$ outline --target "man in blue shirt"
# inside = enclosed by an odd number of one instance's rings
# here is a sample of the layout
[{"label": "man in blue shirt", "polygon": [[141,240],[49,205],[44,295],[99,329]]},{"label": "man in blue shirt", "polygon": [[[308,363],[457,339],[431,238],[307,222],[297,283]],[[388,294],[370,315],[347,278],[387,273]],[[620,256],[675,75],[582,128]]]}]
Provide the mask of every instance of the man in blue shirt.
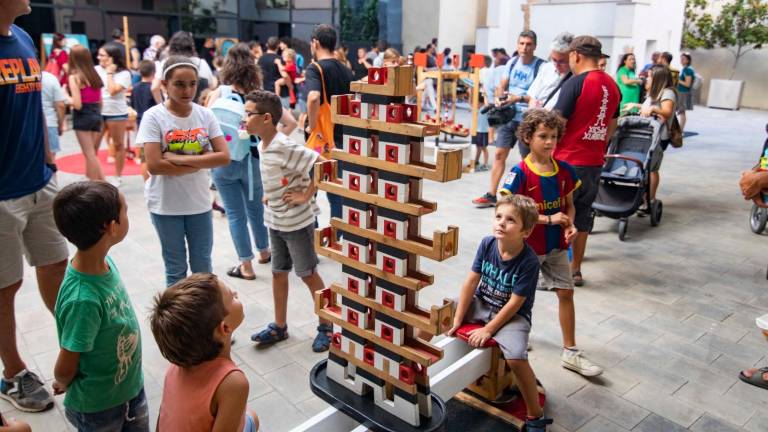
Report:
[{"label": "man in blue shirt", "polygon": [[[517,140],[515,135],[516,129],[522,118],[522,111],[528,107],[525,103],[528,88],[530,87],[538,73],[540,66],[544,61],[534,55],[537,42],[537,34],[529,29],[520,33],[517,44],[517,53],[505,64],[500,82],[496,89],[497,104],[514,104],[517,114],[513,120],[497,129],[495,143],[496,148],[491,173],[490,187],[487,193],[472,201],[478,208],[493,207],[496,203],[496,194],[499,183],[505,171],[505,163],[510,151],[514,146]],[[527,155],[527,151],[521,145],[520,150],[522,158]]]},{"label": "man in blue shirt", "polygon": [[17,349],[14,307],[15,296],[22,283],[24,255],[31,266],[35,266],[39,289],[45,305],[53,312],[59,288],[66,268],[68,252],[65,240],[57,230],[53,219],[52,204],[58,189],[54,175],[55,167],[47,145],[47,130],[42,110],[41,87],[41,71],[34,43],[28,34],[12,22],[18,17],[31,12],[28,0],[0,0],[0,211],[0,314],[0,356],[5,369],[0,383],[0,397],[8,401],[18,409],[29,412],[43,411],[52,407],[54,402],[40,379],[28,370]]}]

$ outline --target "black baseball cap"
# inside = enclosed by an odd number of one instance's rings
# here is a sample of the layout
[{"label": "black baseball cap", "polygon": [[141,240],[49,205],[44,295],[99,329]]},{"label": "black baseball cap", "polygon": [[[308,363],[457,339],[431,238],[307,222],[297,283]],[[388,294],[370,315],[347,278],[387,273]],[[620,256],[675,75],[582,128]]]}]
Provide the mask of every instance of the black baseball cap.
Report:
[{"label": "black baseball cap", "polygon": [[578,36],[573,39],[569,46],[569,51],[575,51],[585,56],[597,59],[602,58],[609,58],[609,56],[602,53],[602,45],[598,39],[592,36],[586,35]]}]

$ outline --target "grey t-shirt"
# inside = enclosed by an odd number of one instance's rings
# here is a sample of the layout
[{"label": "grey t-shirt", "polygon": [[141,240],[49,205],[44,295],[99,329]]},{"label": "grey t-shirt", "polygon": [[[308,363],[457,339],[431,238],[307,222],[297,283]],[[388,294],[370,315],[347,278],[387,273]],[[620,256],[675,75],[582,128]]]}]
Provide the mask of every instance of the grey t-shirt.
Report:
[{"label": "grey t-shirt", "polygon": [[671,100],[675,106],[673,109],[673,114],[666,120],[665,125],[666,127],[662,128],[661,135],[662,140],[669,140],[669,135],[668,131],[672,124],[672,120],[675,113],[676,104],[677,96],[675,91],[671,88],[665,88],[661,93],[660,97],[656,100],[652,100],[650,96],[647,97],[643,103],[643,106],[654,106],[660,108],[663,101],[667,100]]}]

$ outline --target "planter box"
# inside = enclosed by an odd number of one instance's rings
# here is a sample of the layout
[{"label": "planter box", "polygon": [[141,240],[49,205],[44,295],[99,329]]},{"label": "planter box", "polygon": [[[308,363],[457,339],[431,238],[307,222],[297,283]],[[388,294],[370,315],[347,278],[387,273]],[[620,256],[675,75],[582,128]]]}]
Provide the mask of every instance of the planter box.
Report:
[{"label": "planter box", "polygon": [[721,108],[735,110],[739,109],[742,92],[743,91],[744,81],[735,80],[711,79],[709,85],[709,90],[707,102],[707,107]]}]

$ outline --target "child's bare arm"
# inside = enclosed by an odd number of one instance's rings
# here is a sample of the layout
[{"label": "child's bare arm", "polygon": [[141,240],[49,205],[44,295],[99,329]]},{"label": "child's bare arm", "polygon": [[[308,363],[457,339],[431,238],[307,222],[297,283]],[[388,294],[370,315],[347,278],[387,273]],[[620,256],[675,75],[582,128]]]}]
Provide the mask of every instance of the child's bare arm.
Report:
[{"label": "child's bare arm", "polygon": [[224,378],[215,392],[212,404],[216,409],[215,418],[212,432],[225,432],[239,430],[243,430],[244,426],[243,421],[246,408],[249,386],[248,380],[243,373],[236,371],[231,373]]},{"label": "child's bare arm", "polygon": [[564,232],[565,238],[567,243],[570,243],[578,231],[573,223],[575,216],[575,206],[573,200],[573,192],[567,194],[564,200],[564,206],[566,210],[566,213],[571,222],[568,226],[564,226]]},{"label": "child's bare arm", "polygon": [[163,156],[160,143],[144,143],[144,151],[148,172],[153,175],[180,175],[193,173],[198,171],[200,169],[194,167],[178,165],[172,163],[168,160],[164,159]]},{"label": "child's bare arm", "polygon": [[512,293],[510,298],[502,309],[496,315],[496,316],[483,327],[470,332],[468,341],[471,346],[481,346],[491,338],[506,323],[513,318],[527,298]]},{"label": "child's bare arm", "polygon": [[471,303],[476,289],[480,281],[481,274],[473,271],[470,271],[461,288],[459,295],[458,304],[456,305],[454,319],[452,328],[446,333],[447,337],[453,335],[457,329],[461,326]]},{"label": "child's bare arm", "polygon": [[79,362],[80,353],[69,351],[61,347],[54,369],[54,377],[55,379],[53,383],[54,394],[60,394],[66,392],[68,386],[72,381],[77,373]]},{"label": "child's bare arm", "polygon": [[198,155],[178,155],[171,153],[164,155],[164,159],[175,165],[185,166],[197,169],[212,168],[229,164],[229,152],[224,135],[211,139],[211,143],[214,151],[205,153]]}]

